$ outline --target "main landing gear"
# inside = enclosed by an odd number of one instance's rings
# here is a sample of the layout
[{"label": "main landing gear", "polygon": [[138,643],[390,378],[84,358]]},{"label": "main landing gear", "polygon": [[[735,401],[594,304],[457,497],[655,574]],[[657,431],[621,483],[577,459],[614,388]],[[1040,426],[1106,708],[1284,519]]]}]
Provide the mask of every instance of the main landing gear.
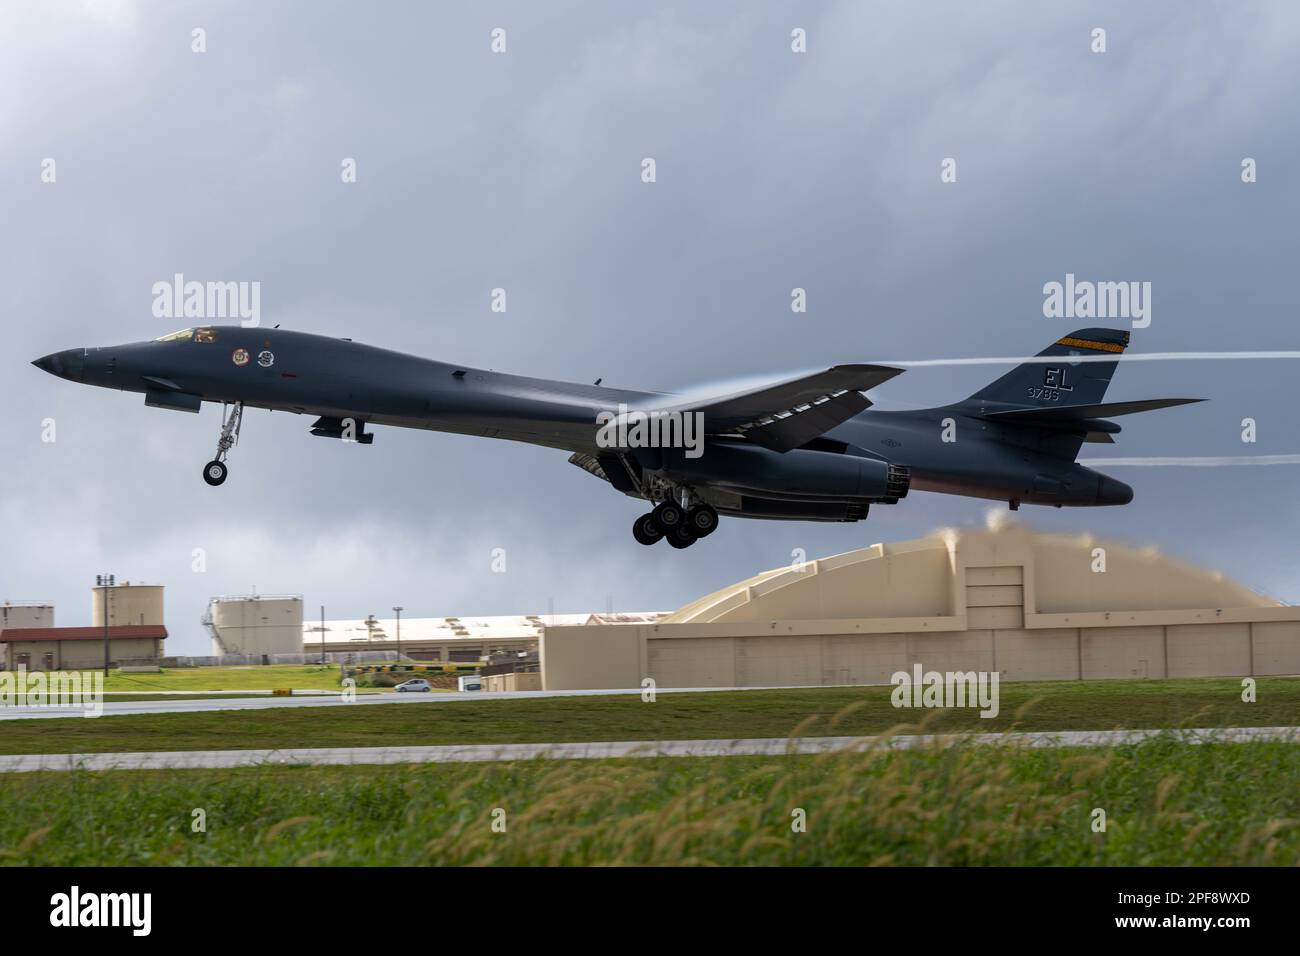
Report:
[{"label": "main landing gear", "polygon": [[228,471],[225,461],[231,448],[237,444],[242,417],[243,402],[235,402],[227,412],[228,405],[223,402],[223,426],[218,442],[216,457],[204,466],[203,475],[205,482],[212,486],[220,486],[226,479]]},{"label": "main landing gear", "polygon": [[718,513],[712,506],[701,502],[687,509],[671,499],[658,504],[652,511],[637,518],[633,526],[633,535],[637,542],[644,545],[652,545],[662,539],[675,549],[685,549],[697,540],[710,534],[718,527]]}]

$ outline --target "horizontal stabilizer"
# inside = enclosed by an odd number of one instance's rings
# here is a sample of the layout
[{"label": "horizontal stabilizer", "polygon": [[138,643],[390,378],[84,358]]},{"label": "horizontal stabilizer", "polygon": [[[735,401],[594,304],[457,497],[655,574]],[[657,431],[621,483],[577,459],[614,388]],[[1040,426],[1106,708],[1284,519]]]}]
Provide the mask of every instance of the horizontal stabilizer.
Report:
[{"label": "horizontal stabilizer", "polygon": [[1108,418],[1204,401],[1204,399],[1178,398],[1166,398],[1123,402],[1075,405],[1049,406],[1000,410],[985,413],[983,417],[995,420],[1008,420],[1049,427],[1051,422],[1079,422],[1091,419]]},{"label": "horizontal stabilizer", "polygon": [[869,407],[871,403],[862,393],[902,373],[902,369],[884,366],[855,364],[835,366],[822,372],[740,393],[679,406],[670,411],[703,413],[706,435],[738,434],[775,451],[783,452],[798,447],[836,427]]}]

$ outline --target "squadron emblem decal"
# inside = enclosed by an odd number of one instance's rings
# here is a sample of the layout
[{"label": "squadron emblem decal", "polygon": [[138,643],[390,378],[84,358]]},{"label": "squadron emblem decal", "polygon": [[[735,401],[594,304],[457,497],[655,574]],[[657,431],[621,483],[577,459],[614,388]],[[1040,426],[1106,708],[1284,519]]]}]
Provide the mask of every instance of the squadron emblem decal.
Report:
[{"label": "squadron emblem decal", "polygon": [[244,367],[250,362],[250,355],[247,349],[241,348],[236,348],[232,353],[231,357],[234,364],[239,367]]},{"label": "squadron emblem decal", "polygon": [[258,364],[264,368],[269,368],[274,364],[275,358],[272,352],[268,350],[262,350],[258,356]]}]

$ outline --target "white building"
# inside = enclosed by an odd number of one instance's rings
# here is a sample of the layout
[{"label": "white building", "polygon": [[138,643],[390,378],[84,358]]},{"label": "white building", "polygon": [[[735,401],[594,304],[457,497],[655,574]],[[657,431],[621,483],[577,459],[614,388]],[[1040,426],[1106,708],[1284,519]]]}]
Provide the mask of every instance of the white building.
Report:
[{"label": "white building", "polygon": [[[400,624],[400,647],[402,656],[431,661],[450,662],[472,662],[486,659],[494,655],[537,651],[543,627],[585,625],[591,623],[652,623],[662,616],[658,611],[609,614],[578,613],[574,614],[402,618]],[[364,619],[325,620],[323,634],[320,621],[305,621],[302,628],[300,650],[307,655],[321,652],[398,651],[398,624],[396,618],[371,618]]]}]

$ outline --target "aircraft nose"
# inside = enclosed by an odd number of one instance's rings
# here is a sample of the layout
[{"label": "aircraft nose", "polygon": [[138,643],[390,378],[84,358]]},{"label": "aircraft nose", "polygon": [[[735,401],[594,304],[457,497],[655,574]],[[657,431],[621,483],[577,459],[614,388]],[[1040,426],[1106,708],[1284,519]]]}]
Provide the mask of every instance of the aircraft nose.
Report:
[{"label": "aircraft nose", "polygon": [[62,375],[62,365],[58,353],[53,353],[37,359],[32,362],[33,365],[51,374],[58,375]]},{"label": "aircraft nose", "polygon": [[56,376],[77,381],[81,380],[84,365],[82,351],[78,349],[71,349],[60,352],[52,353],[35,360],[31,363],[41,369]]}]

